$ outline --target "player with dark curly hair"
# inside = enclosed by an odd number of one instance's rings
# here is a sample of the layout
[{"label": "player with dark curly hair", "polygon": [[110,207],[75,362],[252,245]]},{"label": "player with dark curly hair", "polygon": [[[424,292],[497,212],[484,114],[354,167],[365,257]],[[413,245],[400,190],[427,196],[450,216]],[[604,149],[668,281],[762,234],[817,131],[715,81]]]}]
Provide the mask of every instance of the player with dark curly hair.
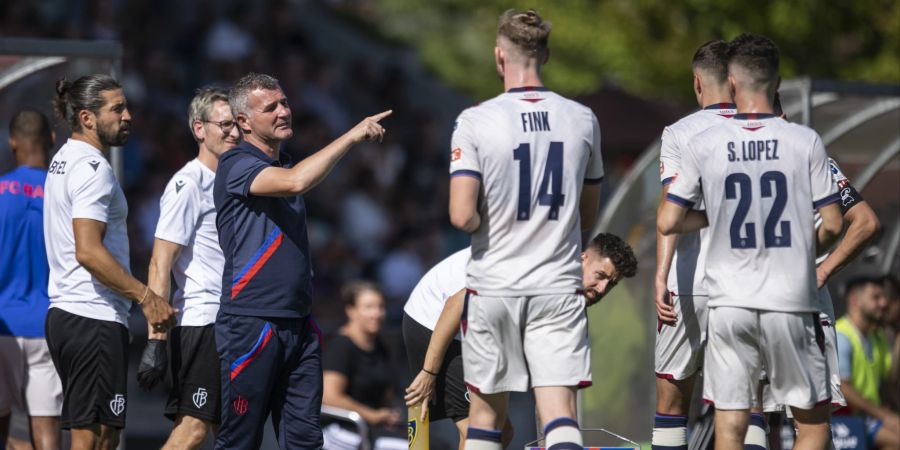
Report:
[{"label": "player with dark curly hair", "polygon": [[[456,423],[461,443],[466,440],[469,414],[469,397],[463,376],[461,340],[455,339],[460,328],[465,292],[465,268],[471,254],[471,247],[455,253],[434,266],[418,283],[404,307],[403,336],[411,372],[417,374],[407,389],[405,398],[408,406],[414,406],[423,402],[422,418],[428,410],[431,420],[450,418]],[[631,278],[637,273],[637,262],[632,249],[625,241],[613,234],[601,233],[592,239],[581,256],[584,294],[586,307],[596,304],[623,278]],[[507,419],[502,429],[503,446],[507,446],[512,437],[512,426]]]}]

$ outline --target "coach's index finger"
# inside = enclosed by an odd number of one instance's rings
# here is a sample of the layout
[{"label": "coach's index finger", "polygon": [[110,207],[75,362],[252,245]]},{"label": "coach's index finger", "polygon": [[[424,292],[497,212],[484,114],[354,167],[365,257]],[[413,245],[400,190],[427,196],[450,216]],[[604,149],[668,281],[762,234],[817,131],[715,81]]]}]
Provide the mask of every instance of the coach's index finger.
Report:
[{"label": "coach's index finger", "polygon": [[392,110],[387,110],[372,116],[369,118],[377,122],[381,120],[386,117],[390,116],[392,114]]}]

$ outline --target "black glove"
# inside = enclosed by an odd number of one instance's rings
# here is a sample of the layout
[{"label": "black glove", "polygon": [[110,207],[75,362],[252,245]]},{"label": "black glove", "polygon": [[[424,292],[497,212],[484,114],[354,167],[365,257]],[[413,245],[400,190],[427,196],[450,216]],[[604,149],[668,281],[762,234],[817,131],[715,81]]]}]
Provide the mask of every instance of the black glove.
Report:
[{"label": "black glove", "polygon": [[139,385],[143,390],[148,391],[152,389],[158,382],[164,378],[168,364],[166,349],[166,340],[149,339],[144,349],[138,369],[137,378]]}]

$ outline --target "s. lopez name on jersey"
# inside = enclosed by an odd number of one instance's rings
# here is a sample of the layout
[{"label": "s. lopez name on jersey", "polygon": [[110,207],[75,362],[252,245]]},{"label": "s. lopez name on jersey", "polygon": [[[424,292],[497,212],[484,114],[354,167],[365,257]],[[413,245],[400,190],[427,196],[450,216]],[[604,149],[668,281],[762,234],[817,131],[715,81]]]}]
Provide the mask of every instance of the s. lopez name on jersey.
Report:
[{"label": "s. lopez name on jersey", "polygon": [[778,139],[771,139],[769,140],[758,140],[744,141],[740,142],[740,154],[738,154],[737,143],[731,141],[727,145],[729,162],[746,161],[754,161],[775,160],[779,159],[777,152],[778,148]]},{"label": "s. lopez name on jersey", "polygon": [[549,111],[535,111],[533,112],[525,112],[521,113],[521,117],[523,132],[528,132],[551,131],[549,121]]}]

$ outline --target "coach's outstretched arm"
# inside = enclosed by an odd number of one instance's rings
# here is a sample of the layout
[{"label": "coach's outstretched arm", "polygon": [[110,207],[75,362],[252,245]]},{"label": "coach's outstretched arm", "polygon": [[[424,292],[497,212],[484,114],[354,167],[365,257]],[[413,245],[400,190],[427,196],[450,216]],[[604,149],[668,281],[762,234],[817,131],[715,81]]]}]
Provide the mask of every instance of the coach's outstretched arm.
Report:
[{"label": "coach's outstretched arm", "polygon": [[479,179],[471,176],[452,176],[450,181],[449,204],[449,212],[451,224],[455,227],[468,233],[474,233],[481,226],[481,217],[477,210],[478,200],[481,183]]},{"label": "coach's outstretched arm", "polygon": [[880,228],[880,223],[875,213],[866,201],[859,201],[843,214],[843,219],[848,224],[846,232],[836,248],[831,253],[817,268],[817,286],[822,287],[832,275],[840,270],[864,248]]},{"label": "coach's outstretched arm", "polygon": [[95,277],[104,285],[139,304],[149,323],[160,331],[164,331],[175,326],[175,314],[168,302],[132,276],[118,262],[103,244],[103,237],[106,231],[106,223],[92,219],[76,218],[73,221],[73,229],[76,251],[76,259],[91,275]]},{"label": "coach's outstretched arm", "polygon": [[384,127],[378,122],[392,114],[392,110],[388,110],[366,118],[350,130],[322,149],[303,160],[293,167],[288,169],[277,167],[268,167],[262,170],[254,179],[250,187],[250,193],[254,195],[279,197],[303,194],[319,184],[328,174],[333,167],[347,152],[351,147],[360,142],[368,140],[381,142],[385,132]]},{"label": "coach's outstretched arm", "polygon": [[405,399],[407,407],[422,403],[420,420],[424,420],[428,408],[428,404],[433,396],[437,375],[440,371],[446,350],[458,332],[460,326],[465,293],[465,289],[462,289],[447,299],[433,331],[426,353],[422,369],[406,389]]}]

